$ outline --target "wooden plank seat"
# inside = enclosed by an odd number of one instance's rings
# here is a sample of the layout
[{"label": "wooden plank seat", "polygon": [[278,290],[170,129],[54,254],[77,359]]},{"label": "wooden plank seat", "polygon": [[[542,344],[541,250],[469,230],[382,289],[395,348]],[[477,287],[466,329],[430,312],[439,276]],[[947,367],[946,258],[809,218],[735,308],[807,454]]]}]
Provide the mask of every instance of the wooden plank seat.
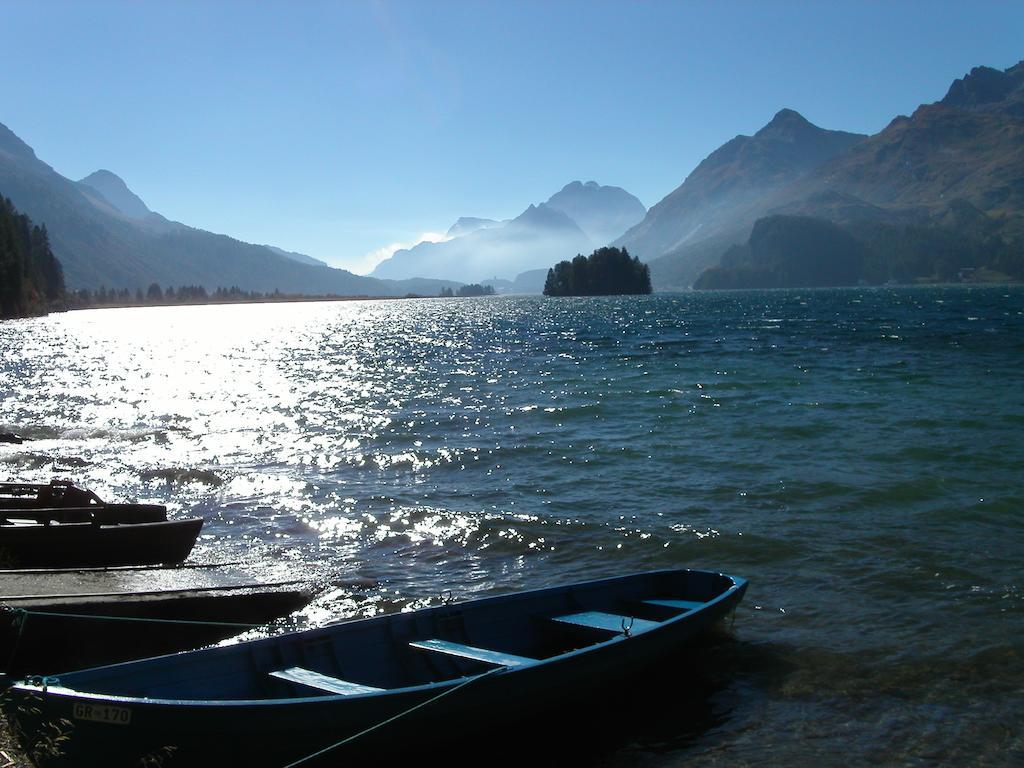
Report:
[{"label": "wooden plank seat", "polygon": [[558,623],[571,625],[621,634],[647,630],[658,626],[659,622],[642,619],[616,614],[594,611],[552,617],[552,620]]},{"label": "wooden plank seat", "polygon": [[286,669],[270,672],[270,676],[330,693],[342,695],[354,695],[377,692],[385,689],[363,685],[342,680],[299,667],[291,667]]},{"label": "wooden plank seat", "polygon": [[706,603],[693,601],[670,599],[651,599],[643,601],[645,604],[676,609],[687,612],[701,607]]},{"label": "wooden plank seat", "polygon": [[429,639],[420,641],[413,641],[408,644],[415,648],[482,662],[497,666],[514,667],[537,663],[537,659],[475,647],[438,639]]}]

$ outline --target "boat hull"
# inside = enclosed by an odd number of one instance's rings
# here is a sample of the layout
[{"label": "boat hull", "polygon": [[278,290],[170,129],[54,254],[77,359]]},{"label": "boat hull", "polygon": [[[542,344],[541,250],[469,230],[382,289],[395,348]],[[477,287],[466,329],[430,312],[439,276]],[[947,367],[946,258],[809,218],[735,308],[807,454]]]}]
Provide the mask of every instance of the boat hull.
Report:
[{"label": "boat hull", "polygon": [[[501,667],[407,688],[354,696],[320,694],[298,698],[246,699],[176,699],[89,693],[90,670],[47,685],[16,685],[3,706],[38,765],[125,766],[158,759],[166,766],[217,766],[239,764],[280,768],[300,759],[303,765],[344,765],[371,757],[378,764],[401,756],[410,747],[421,750],[461,748],[466,739],[500,731],[506,740],[518,727],[582,705],[630,706],[630,694],[655,671],[675,662],[682,647],[734,610],[746,588],[746,581],[736,579],[733,586],[689,613],[632,633],[617,633],[610,639],[581,642],[582,646],[515,669]],[[484,599],[426,611],[352,622],[332,630],[357,636],[372,629],[371,622],[384,623],[390,635],[401,638],[435,634],[452,616],[499,609],[508,597]],[[93,671],[92,678],[160,676],[178,661],[188,664],[204,663],[215,676],[217,668],[230,669],[229,653],[246,652],[237,646],[159,659]],[[330,628],[255,643],[246,663],[257,664],[271,651],[286,658],[297,642],[312,647]],[[566,602],[553,588],[513,596],[520,601],[536,594],[536,613],[529,614],[529,604],[517,608],[528,621],[549,621],[552,607]],[[587,583],[584,587],[605,586],[650,574]],[[56,732],[60,750],[47,752]],[[219,666],[217,652],[225,652]]]},{"label": "boat hull", "polygon": [[203,523],[201,517],[176,520],[106,525],[95,521],[56,524],[0,525],[0,566],[8,568],[60,568],[171,564],[183,562],[190,554]]},{"label": "boat hull", "polygon": [[248,583],[213,587],[199,587],[84,595],[53,595],[4,598],[5,613],[0,614],[0,670],[9,676],[31,674],[54,674],[88,667],[195,649],[240,634],[250,627],[263,625],[305,607],[311,598],[309,586],[298,581],[269,584]]}]

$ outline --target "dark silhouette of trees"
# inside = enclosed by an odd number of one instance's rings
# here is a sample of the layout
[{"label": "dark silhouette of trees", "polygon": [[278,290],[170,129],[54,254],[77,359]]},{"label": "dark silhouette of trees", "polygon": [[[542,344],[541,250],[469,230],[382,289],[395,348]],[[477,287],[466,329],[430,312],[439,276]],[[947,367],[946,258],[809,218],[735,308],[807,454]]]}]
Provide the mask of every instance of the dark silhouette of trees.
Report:
[{"label": "dark silhouette of trees", "polygon": [[1014,278],[1024,277],[1024,262],[1019,245],[1003,239],[987,221],[972,228],[970,224],[953,226],[903,224],[863,221],[841,224],[813,217],[774,215],[757,220],[746,243],[733,245],[722,254],[719,264],[704,271],[694,283],[694,289],[788,288],[849,286],[868,284],[960,281],[978,270],[987,269]]},{"label": "dark silhouette of trees", "polygon": [[62,266],[51,251],[45,226],[35,225],[27,216],[20,214],[9,199],[0,196],[0,317],[14,317],[45,312],[63,299],[65,290]]},{"label": "dark silhouette of trees", "polygon": [[548,271],[543,293],[548,296],[579,296],[648,294],[652,292],[649,268],[636,257],[630,257],[626,248],[604,247],[596,250],[589,256],[578,255],[571,261],[562,261]]},{"label": "dark silhouette of trees", "polygon": [[449,287],[442,287],[439,294],[440,297],[452,297],[456,296],[461,297],[487,296],[496,294],[493,285],[469,284],[461,286],[455,291]]},{"label": "dark silhouette of trees", "polygon": [[492,285],[470,284],[458,287],[457,296],[464,297],[494,295],[495,291]]}]

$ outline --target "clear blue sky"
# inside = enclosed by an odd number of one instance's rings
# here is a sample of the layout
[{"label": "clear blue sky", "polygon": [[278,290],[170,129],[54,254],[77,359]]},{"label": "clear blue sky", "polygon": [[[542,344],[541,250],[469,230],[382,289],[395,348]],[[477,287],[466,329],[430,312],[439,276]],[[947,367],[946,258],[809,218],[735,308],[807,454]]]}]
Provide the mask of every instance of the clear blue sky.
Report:
[{"label": "clear blue sky", "polygon": [[575,179],[623,186],[650,206],[674,189],[705,155],[736,134],[756,132],[781,107],[792,107],[823,127],[876,133],[895,115],[942,97],[951,80],[979,64],[1005,68],[1024,58],[1024,2],[869,2],[525,2],[186,2],[60,2],[0,0],[0,119],[61,173],[77,179],[100,167],[117,172],[155,211],[189,224],[314,255],[336,265],[358,268],[367,253],[392,243],[415,241],[424,232],[442,232],[460,215],[509,218]]}]

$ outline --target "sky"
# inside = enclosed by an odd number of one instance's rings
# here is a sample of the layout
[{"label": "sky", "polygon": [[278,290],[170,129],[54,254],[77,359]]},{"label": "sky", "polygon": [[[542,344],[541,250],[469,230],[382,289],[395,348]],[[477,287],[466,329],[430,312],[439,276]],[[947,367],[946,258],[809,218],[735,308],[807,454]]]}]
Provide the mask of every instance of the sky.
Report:
[{"label": "sky", "polygon": [[1006,68],[1024,58],[1024,2],[1009,2],[661,2],[584,0],[426,2],[169,0],[162,2],[0,0],[0,119],[61,174],[77,180],[102,167],[119,175],[154,211],[190,225],[296,251],[363,274],[396,247],[441,235],[460,215],[510,219],[575,179],[624,187],[649,207],[676,188],[706,155],[737,134],[752,134],[785,106],[823,127],[874,134],[893,118],[942,97],[951,81],[978,65]]}]

